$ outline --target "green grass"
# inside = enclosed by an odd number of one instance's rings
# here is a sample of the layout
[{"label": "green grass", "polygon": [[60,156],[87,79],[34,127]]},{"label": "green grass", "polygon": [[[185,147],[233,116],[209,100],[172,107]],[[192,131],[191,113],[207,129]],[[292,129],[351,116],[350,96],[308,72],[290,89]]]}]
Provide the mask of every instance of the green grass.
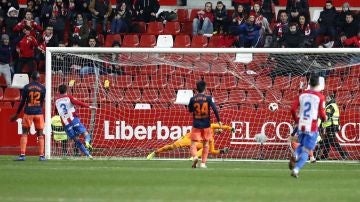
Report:
[{"label": "green grass", "polygon": [[327,163],[307,164],[300,174],[300,179],[295,179],[289,176],[289,171],[286,163],[244,162],[208,162],[208,169],[191,169],[191,161],[146,161],[102,160],[50,160],[46,162],[38,162],[36,157],[30,157],[24,162],[12,162],[13,157],[5,156],[0,156],[0,202],[10,201],[35,202],[50,201],[127,201],[211,201],[272,201],[277,202],[284,201],[288,202],[323,201],[359,201],[360,195],[360,164],[341,164]]}]

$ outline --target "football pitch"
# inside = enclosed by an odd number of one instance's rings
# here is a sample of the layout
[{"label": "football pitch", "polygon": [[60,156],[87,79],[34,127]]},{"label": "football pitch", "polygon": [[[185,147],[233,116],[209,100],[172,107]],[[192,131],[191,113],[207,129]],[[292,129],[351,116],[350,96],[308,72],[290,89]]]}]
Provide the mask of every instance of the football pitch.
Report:
[{"label": "football pitch", "polygon": [[111,201],[141,201],[148,202],[165,201],[196,201],[200,202],[211,201],[272,201],[277,202],[282,201],[287,202],[322,201],[359,201],[360,195],[360,163],[351,164],[325,163],[307,164],[300,174],[300,179],[291,178],[286,163],[250,162],[208,162],[208,169],[191,169],[191,161],[159,161],[155,160],[147,161],[117,160],[51,160],[44,162],[39,162],[36,157],[30,157],[24,162],[13,162],[13,156],[0,156],[0,202],[14,201],[31,202],[56,201],[63,202],[67,201],[82,202]]}]

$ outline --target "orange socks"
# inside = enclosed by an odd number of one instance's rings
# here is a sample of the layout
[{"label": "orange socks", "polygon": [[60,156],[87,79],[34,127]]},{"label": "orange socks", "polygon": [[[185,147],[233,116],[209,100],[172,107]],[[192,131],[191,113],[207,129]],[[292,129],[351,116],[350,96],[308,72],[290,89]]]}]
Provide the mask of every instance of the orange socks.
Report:
[{"label": "orange socks", "polygon": [[25,155],[26,153],[27,139],[27,135],[21,135],[20,142],[20,153],[21,155]]},{"label": "orange socks", "polygon": [[207,145],[205,146],[204,146],[202,154],[202,163],[206,163],[209,151],[209,146]]},{"label": "orange socks", "polygon": [[44,156],[44,135],[42,135],[38,136],[39,151],[39,156]]}]

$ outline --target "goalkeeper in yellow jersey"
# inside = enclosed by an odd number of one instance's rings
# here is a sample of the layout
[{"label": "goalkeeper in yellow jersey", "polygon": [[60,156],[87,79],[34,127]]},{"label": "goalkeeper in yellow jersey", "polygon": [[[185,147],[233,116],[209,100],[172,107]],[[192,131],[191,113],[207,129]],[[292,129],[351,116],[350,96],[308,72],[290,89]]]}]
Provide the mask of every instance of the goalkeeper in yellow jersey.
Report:
[{"label": "goalkeeper in yellow jersey", "polygon": [[[171,144],[166,145],[156,150],[148,155],[147,157],[148,161],[160,153],[167,151],[174,150],[178,148],[189,147],[191,144],[191,140],[190,138],[191,132],[188,132],[179,139],[173,143]],[[216,123],[213,124],[212,123],[210,127],[212,130],[212,137],[210,138],[209,145],[209,152],[212,154],[223,154],[228,153],[229,149],[228,148],[224,148],[219,150],[215,150],[214,143],[214,136],[213,138],[214,133],[221,133],[222,129],[231,131],[235,130],[229,126],[225,125],[223,125],[220,129],[220,125]],[[197,155],[200,157],[202,153],[202,149],[203,145],[200,141],[196,145],[198,150]]]}]

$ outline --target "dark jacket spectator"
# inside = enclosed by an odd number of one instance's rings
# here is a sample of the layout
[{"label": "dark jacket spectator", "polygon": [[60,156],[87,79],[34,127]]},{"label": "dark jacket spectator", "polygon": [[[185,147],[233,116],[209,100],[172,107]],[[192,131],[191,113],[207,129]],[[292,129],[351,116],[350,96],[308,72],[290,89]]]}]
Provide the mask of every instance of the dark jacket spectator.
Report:
[{"label": "dark jacket spectator", "polygon": [[10,40],[12,40],[16,38],[16,33],[13,32],[13,28],[18,24],[18,17],[19,11],[17,10],[13,7],[12,7],[8,10],[7,14],[7,18],[6,16],[5,21],[6,33],[10,36]]},{"label": "dark jacket spectator", "polygon": [[52,6],[51,16],[48,24],[54,27],[54,31],[60,41],[62,41],[64,40],[64,36],[66,23],[69,18],[68,17],[68,12],[66,7],[63,1],[61,0],[56,0],[56,1]]},{"label": "dark jacket spectator", "polygon": [[357,32],[359,28],[359,25],[357,21],[355,21],[353,16],[349,11],[346,15],[346,17],[345,24],[341,27],[340,28],[340,35],[343,36],[347,36],[345,37],[350,38],[357,35]]},{"label": "dark jacket spectator", "polygon": [[222,1],[218,1],[216,7],[214,11],[214,31],[221,34],[224,32],[227,32],[228,26],[228,18],[227,14],[226,7],[223,3]]},{"label": "dark jacket spectator", "polygon": [[20,9],[19,5],[18,0],[2,0],[0,3],[0,10],[7,11],[8,11],[10,7],[13,7],[18,10]]},{"label": "dark jacket spectator", "polygon": [[91,0],[89,7],[89,9],[92,14],[92,29],[95,30],[96,30],[97,26],[97,24],[102,23],[102,29],[103,33],[106,33],[107,31],[107,27],[106,27],[108,20],[108,19],[112,12],[112,5],[110,0]]},{"label": "dark jacket spectator", "polygon": [[239,46],[242,47],[257,47],[259,44],[260,38],[260,34],[261,26],[257,24],[255,24],[255,13],[250,13],[246,23],[240,25],[239,30],[240,35]]},{"label": "dark jacket spectator", "polygon": [[73,27],[70,31],[70,43],[73,44],[75,43],[83,47],[87,45],[88,37],[89,37],[90,29],[87,24],[87,20],[82,16],[84,15],[80,13],[78,14],[77,15],[75,21],[74,19]]},{"label": "dark jacket spectator", "polygon": [[303,34],[304,38],[304,46],[307,47],[313,47],[314,45],[314,32],[313,28],[308,21],[309,21],[305,15],[300,15],[299,18],[298,27],[299,31]]},{"label": "dark jacket spectator", "polygon": [[307,16],[309,13],[309,9],[308,0],[287,0],[287,3],[286,10],[290,19],[289,21],[292,22],[297,22],[300,14],[303,14]]},{"label": "dark jacket spectator", "polygon": [[49,25],[49,21],[52,15],[52,3],[51,3],[47,1],[46,1],[44,2],[43,2],[40,14],[40,19],[42,23],[43,27],[47,27]]},{"label": "dark jacket spectator", "polygon": [[158,0],[137,0],[135,4],[134,3],[134,7],[136,14],[136,20],[141,21],[149,22],[151,21],[155,21],[156,19],[156,14],[158,11],[160,7]]},{"label": "dark jacket spectator", "polygon": [[127,6],[126,2],[120,2],[120,4],[117,4],[116,10],[115,11],[115,15],[111,23],[111,32],[112,34],[125,33],[129,31],[129,27],[131,24],[132,16],[132,12],[128,5]]},{"label": "dark jacket spectator", "polygon": [[281,47],[286,48],[299,48],[304,46],[303,41],[304,43],[304,38],[302,32],[297,29],[297,25],[294,23],[289,26],[289,32],[285,33],[280,40],[281,46]]},{"label": "dark jacket spectator", "polygon": [[232,0],[232,4],[234,7],[235,8],[240,4],[244,6],[244,8],[247,13],[250,13],[252,2],[253,4],[253,0]]},{"label": "dark jacket spectator", "polygon": [[40,23],[41,7],[38,5],[36,5],[35,0],[28,0],[27,2],[27,6],[25,10],[25,14],[27,12],[31,12],[33,14],[33,18],[37,24],[42,24]]},{"label": "dark jacket spectator", "polygon": [[4,75],[7,85],[7,86],[11,86],[11,69],[10,65],[12,61],[11,60],[12,52],[11,47],[9,44],[10,39],[8,35],[7,34],[3,34],[1,37],[0,50],[0,75]]},{"label": "dark jacket spectator", "polygon": [[347,13],[351,13],[350,6],[348,2],[346,2],[342,5],[342,9],[340,13],[339,12],[336,20],[336,26],[338,27],[342,27],[346,22],[346,17]]},{"label": "dark jacket spectator", "polygon": [[267,19],[269,23],[273,21],[275,14],[275,5],[279,5],[279,0],[262,0],[262,6],[261,4],[263,16]]},{"label": "dark jacket spectator", "polygon": [[337,13],[335,7],[333,6],[331,1],[327,1],[323,11],[321,11],[320,16],[318,20],[319,25],[320,23],[320,27],[316,32],[316,36],[324,34],[330,37],[330,42],[331,40],[332,44],[336,36],[336,23]]},{"label": "dark jacket spectator", "polygon": [[87,19],[88,20],[92,19],[91,18],[91,13],[89,9],[90,0],[76,0],[74,1],[75,5],[75,10],[77,13],[81,13],[83,17]]},{"label": "dark jacket spectator", "polygon": [[288,17],[286,11],[285,13],[284,11],[280,13],[280,22],[277,23],[274,28],[273,33],[273,38],[272,43],[273,41],[273,47],[281,47],[281,45],[282,44],[278,43],[282,36],[289,31]]}]

